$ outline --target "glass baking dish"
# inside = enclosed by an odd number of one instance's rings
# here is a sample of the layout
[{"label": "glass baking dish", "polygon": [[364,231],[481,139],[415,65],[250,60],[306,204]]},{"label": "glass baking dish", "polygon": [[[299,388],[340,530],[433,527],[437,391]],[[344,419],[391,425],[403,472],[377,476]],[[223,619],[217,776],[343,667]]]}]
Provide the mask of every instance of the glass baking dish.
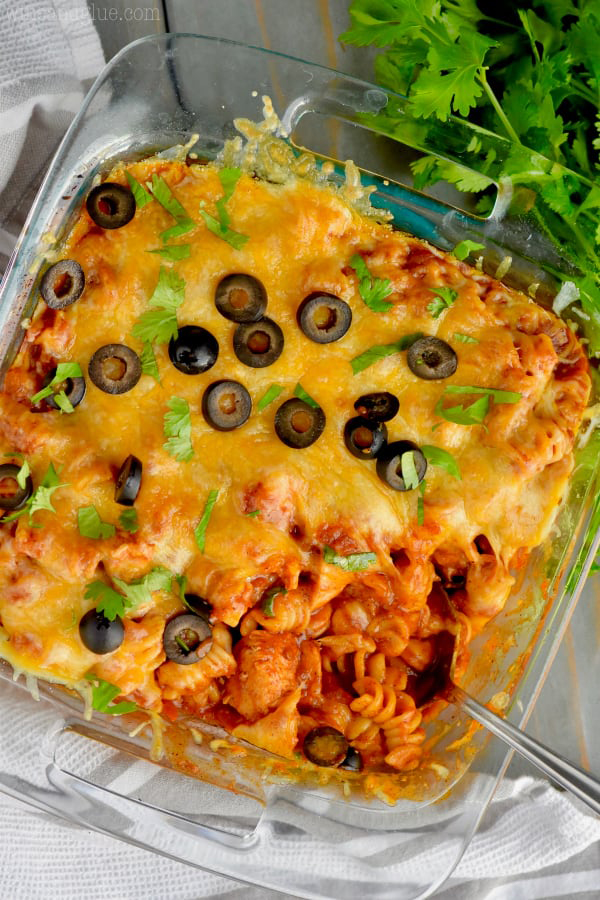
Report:
[{"label": "glass baking dish", "polygon": [[[306,897],[410,900],[429,895],[444,882],[460,859],[508,763],[509,752],[453,708],[445,711],[429,736],[432,765],[425,773],[397,775],[401,796],[396,806],[364,798],[358,790],[346,798],[336,785],[297,784],[276,775],[269,757],[230,753],[215,730],[198,725],[194,742],[173,727],[162,736],[167,753],[160,766],[148,761],[157,753],[147,729],[129,734],[120,720],[99,715],[86,722],[81,701],[55,686],[15,681],[15,675],[7,664],[0,669],[0,701],[5,719],[20,711],[14,767],[0,773],[0,790],[27,804],[182,861],[251,883]],[[508,142],[458,121],[430,126],[411,119],[403,98],[362,81],[300,60],[215,38],[178,34],[142,39],[124,49],[102,72],[58,151],[21,234],[0,293],[0,373],[5,372],[21,339],[21,323],[35,308],[38,271],[81,204],[93,178],[119,159],[134,159],[196,140],[190,148],[202,158],[213,158],[235,133],[234,118],[262,119],[262,95],[270,95],[293,147],[304,147],[334,162],[352,157],[375,188],[372,203],[390,210],[395,225],[448,250],[466,237],[484,244],[484,265],[493,272],[506,256],[513,258],[507,281],[520,288],[538,282],[538,298],[551,297],[557,290],[544,268],[570,270],[551,238],[532,227],[537,197],[499,183],[494,212],[483,220],[402,185],[397,143],[379,132],[387,131],[413,148],[476,166],[477,155],[465,153],[475,136],[481,160],[493,149],[497,159],[508,152]],[[515,725],[525,725],[598,549],[600,444],[593,431],[587,445],[578,451],[576,471],[549,544],[535,552],[505,608],[477,640],[463,686],[484,703],[494,702]],[[385,109],[393,113],[384,129],[376,114]],[[28,759],[27,773],[21,771],[17,760]]]}]

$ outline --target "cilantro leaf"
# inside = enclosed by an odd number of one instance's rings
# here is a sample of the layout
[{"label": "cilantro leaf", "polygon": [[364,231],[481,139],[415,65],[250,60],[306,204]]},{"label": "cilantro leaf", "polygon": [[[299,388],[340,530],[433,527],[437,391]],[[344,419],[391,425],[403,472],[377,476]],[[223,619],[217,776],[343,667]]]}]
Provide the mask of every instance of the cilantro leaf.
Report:
[{"label": "cilantro leaf", "polygon": [[439,318],[442,313],[447,309],[451,307],[458,297],[458,292],[448,287],[444,287],[437,289],[430,288],[430,291],[436,295],[436,299],[427,305],[427,310],[431,315],[435,319]]},{"label": "cilantro leaf", "polygon": [[146,251],[146,252],[158,255],[169,261],[179,261],[190,257],[191,248],[189,244],[180,244],[178,245],[166,245],[157,249]]},{"label": "cilantro leaf", "polygon": [[40,484],[30,499],[29,504],[30,519],[34,512],[38,510],[47,510],[52,512],[56,512],[51,501],[52,494],[58,489],[62,487],[66,487],[67,483],[60,483],[60,480],[52,462],[51,462]]},{"label": "cilantro leaf", "polygon": [[359,293],[364,302],[372,311],[379,312],[386,312],[393,308],[394,304],[390,302],[385,302],[385,297],[389,296],[392,292],[392,287],[389,279],[380,279],[373,276],[370,272],[362,256],[358,253],[353,255],[350,260],[349,265],[355,272],[359,280]]},{"label": "cilantro leaf", "polygon": [[484,250],[485,248],[483,244],[467,240],[463,240],[454,247],[453,253],[460,261],[465,260],[469,255],[474,255],[476,251]]},{"label": "cilantro leaf", "polygon": [[489,395],[484,395],[466,407],[459,405],[452,407],[444,408],[441,397],[436,405],[435,410],[436,414],[450,422],[457,424],[470,426],[473,425],[481,425],[489,410],[490,400]]},{"label": "cilantro leaf", "polygon": [[194,454],[191,438],[191,417],[188,402],[182,398],[172,396],[167,403],[169,410],[164,416],[164,435],[167,439],[163,446],[169,454],[179,461],[189,461]]},{"label": "cilantro leaf", "polygon": [[209,214],[204,210],[200,210],[200,214],[204,220],[208,229],[215,235],[228,243],[236,249],[241,249],[249,239],[249,237],[231,229],[224,223],[222,219],[218,220],[213,216]]},{"label": "cilantro leaf", "polygon": [[154,197],[165,210],[180,224],[189,224],[193,227],[195,226],[188,213],[179,201],[175,197],[165,180],[154,172],[151,182],[151,190]]},{"label": "cilantro leaf", "polygon": [[300,383],[297,383],[294,392],[294,396],[300,399],[306,403],[310,406],[315,409],[319,409],[319,404],[306,392]]},{"label": "cilantro leaf", "polygon": [[245,514],[247,518],[253,518],[258,516],[262,513],[260,509],[256,509],[252,511]]},{"label": "cilantro leaf", "polygon": [[160,383],[159,371],[157,362],[152,344],[146,341],[143,346],[140,358],[142,369],[142,373],[150,376]]},{"label": "cilantro leaf", "polygon": [[231,219],[225,206],[231,198],[242,173],[239,168],[225,168],[219,170],[218,176],[224,191],[223,197],[217,200],[215,204],[218,215],[218,219],[211,215],[201,208],[199,212],[209,230],[218,237],[225,241],[239,251],[249,239],[249,237],[229,228]]},{"label": "cilantro leaf", "polygon": [[79,507],[77,514],[79,533],[84,537],[95,539],[107,539],[113,537],[116,532],[115,526],[111,524],[103,522],[94,505],[84,507]]},{"label": "cilantro leaf", "polygon": [[92,673],[86,673],[85,679],[92,684],[92,706],[94,710],[107,714],[114,715],[121,715],[134,712],[138,710],[137,704],[125,700],[114,705],[113,700],[122,693],[120,688]]},{"label": "cilantro leaf", "polygon": [[218,176],[224,191],[224,195],[222,199],[222,203],[227,203],[231,198],[234,192],[238,182],[242,175],[241,169],[234,167],[224,167],[219,171]]},{"label": "cilantro leaf", "polygon": [[461,476],[457,461],[454,456],[447,451],[433,445],[422,445],[421,450],[425,457],[428,463],[443,468],[451,475],[461,480]]},{"label": "cilantro leaf", "polygon": [[126,604],[125,597],[116,591],[106,583],[99,580],[95,580],[87,585],[84,595],[85,599],[93,601],[95,605],[96,610],[105,616],[108,620],[113,621],[118,617],[122,618],[126,610]]},{"label": "cilantro leaf", "polygon": [[478,340],[468,335],[459,332],[455,332],[453,336],[455,340],[465,344],[471,343],[478,344],[479,342]]},{"label": "cilantro leaf", "polygon": [[406,490],[412,490],[418,487],[419,483],[419,477],[416,469],[414,452],[413,450],[402,453],[400,461],[402,476]]},{"label": "cilantro leaf", "polygon": [[199,549],[203,554],[205,549],[206,533],[212,512],[214,506],[217,500],[219,491],[212,488],[209,493],[205,505],[202,516],[194,531],[195,540]]},{"label": "cilantro leaf", "polygon": [[281,595],[285,595],[289,592],[281,586],[274,586],[264,595],[261,606],[261,611],[265,617],[274,617],[275,615],[273,603],[276,596]]},{"label": "cilantro leaf", "polygon": [[519,392],[515,392],[469,385],[464,386],[460,385],[452,385],[445,388],[445,393],[450,394],[484,394],[494,399],[495,403],[502,403],[511,404],[519,402],[522,396]]},{"label": "cilantro leaf", "polygon": [[58,407],[61,413],[69,414],[74,412],[74,408],[66,394],[64,390],[58,391],[58,393],[54,395],[54,401]]},{"label": "cilantro leaf", "polygon": [[119,517],[119,523],[121,527],[124,530],[130,533],[136,533],[139,529],[139,525],[137,516],[137,512],[135,508],[129,508],[122,511]]},{"label": "cilantro leaf", "polygon": [[344,556],[338,554],[330,547],[325,545],[323,549],[323,557],[325,562],[337,566],[345,571],[354,572],[363,571],[369,568],[377,562],[377,557],[375,553],[371,552],[355,553]]},{"label": "cilantro leaf", "polygon": [[419,487],[419,495],[417,499],[417,524],[421,527],[424,523],[424,495],[426,487],[426,481],[422,480],[418,487]]},{"label": "cilantro leaf", "polygon": [[354,375],[356,375],[380,360],[388,356],[405,351],[417,340],[423,337],[423,333],[418,332],[404,336],[399,340],[390,344],[373,346],[358,356],[353,358],[350,362]]},{"label": "cilantro leaf", "polygon": [[258,402],[257,407],[257,411],[263,411],[266,407],[280,396],[284,389],[280,384],[272,384]]},{"label": "cilantro leaf", "polygon": [[[53,389],[69,379],[83,377],[80,365],[74,362],[67,362],[57,364],[55,375],[46,387],[42,389],[30,398],[31,405],[35,405],[42,400],[55,394],[55,401],[57,396]],[[60,391],[67,402],[66,406],[71,407],[63,409],[66,413],[75,411],[63,391]],[[56,404],[60,406],[59,400]]]},{"label": "cilantro leaf", "polygon": [[178,335],[178,326],[176,312],[185,299],[185,280],[174,271],[161,267],[157,284],[148,304],[152,309],[144,313],[133,327],[131,333],[135,337],[145,343],[167,343]]},{"label": "cilantro leaf", "polygon": [[30,466],[27,460],[24,458],[22,464],[16,476],[16,480],[19,487],[24,490],[26,486],[26,480],[31,474]]},{"label": "cilantro leaf", "polygon": [[153,200],[152,196],[141,183],[134,178],[128,171],[125,175],[134,197],[137,209],[141,209],[146,205]]}]

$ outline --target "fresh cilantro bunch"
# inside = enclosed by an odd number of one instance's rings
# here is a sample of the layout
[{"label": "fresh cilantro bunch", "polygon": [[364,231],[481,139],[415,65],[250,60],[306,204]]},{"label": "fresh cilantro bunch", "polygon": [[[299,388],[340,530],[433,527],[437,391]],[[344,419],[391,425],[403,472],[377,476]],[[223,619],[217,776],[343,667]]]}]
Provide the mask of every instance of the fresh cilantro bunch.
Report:
[{"label": "fresh cilantro bunch", "polygon": [[[479,193],[477,211],[486,215],[492,208],[495,182],[508,178],[523,200],[521,212],[554,243],[557,261],[568,257],[571,266],[546,267],[556,278],[574,281],[584,314],[581,318],[592,354],[600,357],[600,4],[597,0],[542,0],[519,4],[493,4],[487,0],[354,0],[350,8],[352,26],[340,40],[359,46],[373,45],[384,50],[375,61],[376,78],[382,85],[408,97],[408,110],[416,120],[445,121],[451,116],[461,117],[510,141],[506,155],[490,150],[483,156],[481,140],[475,135],[459,155],[465,164],[426,155],[412,165],[418,189],[445,179],[462,191]],[[394,133],[394,109],[386,109],[377,117],[387,121],[386,133]],[[528,187],[538,195],[530,210],[526,201]],[[396,112],[398,138],[407,129]],[[414,145],[428,143],[420,137]]]}]

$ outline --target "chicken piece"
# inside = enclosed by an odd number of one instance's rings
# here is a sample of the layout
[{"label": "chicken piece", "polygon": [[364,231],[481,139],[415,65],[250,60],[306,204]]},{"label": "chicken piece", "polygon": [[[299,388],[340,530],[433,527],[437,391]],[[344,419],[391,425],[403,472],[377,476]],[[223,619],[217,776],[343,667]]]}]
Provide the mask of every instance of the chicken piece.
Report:
[{"label": "chicken piece", "polygon": [[278,704],[284,695],[296,687],[296,673],[300,660],[300,653],[296,638],[290,634],[272,634],[257,630],[244,637],[236,646],[234,651],[238,664],[238,669],[235,675],[229,679],[223,701],[233,706],[246,720],[255,721],[264,716]]}]

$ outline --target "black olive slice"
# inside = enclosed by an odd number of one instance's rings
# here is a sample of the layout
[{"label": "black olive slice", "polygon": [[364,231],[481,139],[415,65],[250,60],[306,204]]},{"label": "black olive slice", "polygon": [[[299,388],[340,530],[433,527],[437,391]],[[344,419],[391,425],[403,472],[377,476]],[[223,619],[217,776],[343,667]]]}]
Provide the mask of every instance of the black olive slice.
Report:
[{"label": "black olive slice", "polygon": [[334,295],[318,292],[307,296],[303,301],[297,311],[297,321],[305,336],[316,343],[328,343],[340,340],[346,333],[350,327],[352,319],[352,312],[350,306],[344,301]]},{"label": "black olive slice", "polygon": [[114,498],[116,503],[126,506],[133,506],[139,492],[141,484],[143,466],[141,461],[135,455],[129,455],[125,460],[121,466],[116,481]]},{"label": "black olive slice", "polygon": [[208,653],[212,645],[212,631],[205,617],[197,615],[184,613],[177,616],[170,620],[165,628],[163,636],[163,644],[166,655],[169,660],[182,665],[189,665],[199,661]]},{"label": "black olive slice", "polygon": [[427,467],[427,462],[424,455],[416,444],[406,440],[389,443],[382,451],[377,460],[377,473],[380,479],[390,487],[398,491],[406,491],[414,488],[406,486],[402,473],[402,458],[405,453],[413,453],[413,460],[419,485],[424,478]]},{"label": "black olive slice", "polygon": [[348,741],[342,733],[329,726],[319,726],[306,733],[303,744],[303,751],[308,760],[316,765],[326,767],[337,767],[346,759],[349,748]]},{"label": "black olive slice", "polygon": [[284,344],[283,332],[277,323],[266,317],[254,323],[240,324],[235,331],[233,339],[233,346],[235,354],[242,363],[253,368],[259,368],[271,365],[278,359],[282,352]]},{"label": "black olive slice", "polygon": [[65,259],[54,264],[45,272],[40,284],[40,292],[44,300],[49,307],[57,310],[66,308],[79,299],[85,287],[85,276],[82,268],[76,260]]},{"label": "black olive slice", "polygon": [[114,620],[110,620],[96,609],[91,609],[81,619],[79,625],[79,632],[81,640],[85,647],[93,653],[98,655],[102,655],[113,652],[122,644],[124,637],[124,627],[121,618],[117,616]]},{"label": "black olive slice", "polygon": [[354,417],[347,422],[344,429],[344,438],[345,444],[350,453],[360,459],[372,459],[376,457],[385,445],[387,440],[387,428],[383,422],[377,422],[361,417]]},{"label": "black olive slice", "polygon": [[388,392],[374,392],[369,394],[363,395],[354,403],[354,407],[360,416],[379,422],[385,422],[391,420],[398,413],[400,405],[398,399],[392,394]]},{"label": "black olive slice", "polygon": [[226,318],[237,323],[254,323],[264,316],[267,305],[267,293],[262,283],[255,277],[245,274],[232,274],[222,279],[217,287],[215,297],[215,303],[220,313]]},{"label": "black olive slice", "polygon": [[442,379],[451,376],[457,369],[457,357],[455,351],[444,341],[435,337],[428,336],[419,339],[412,344],[407,353],[407,362],[410,369],[417,377],[428,380]]},{"label": "black olive slice", "polygon": [[214,383],[208,387],[204,393],[202,401],[202,412],[209,425],[220,431],[230,431],[244,424],[249,418],[252,407],[252,401],[249,393],[243,385],[235,381],[223,380]]},{"label": "black olive slice", "polygon": [[177,337],[170,340],[168,349],[170,360],[177,369],[183,373],[189,375],[202,374],[214,366],[219,355],[219,345],[216,339],[211,333],[201,326],[188,325],[179,329]]},{"label": "black olive slice", "polygon": [[94,384],[101,390],[110,394],[121,394],[129,391],[136,385],[142,375],[142,368],[140,358],[131,348],[122,344],[109,344],[98,349],[91,358],[88,368],[89,375]]},{"label": "black olive slice", "polygon": [[277,411],[274,424],[275,430],[280,440],[289,447],[300,449],[308,447],[320,437],[325,427],[326,419],[324,412],[320,407],[315,408],[299,398],[292,398],[281,405]]},{"label": "black olive slice", "polygon": [[198,595],[190,593],[185,593],[185,602],[187,606],[191,608],[196,615],[209,621],[213,611],[211,604],[204,598]]},{"label": "black olive slice", "polygon": [[33,492],[33,484],[31,476],[27,476],[25,482],[25,487],[21,488],[16,480],[21,467],[15,464],[2,464],[0,467],[0,508],[6,511],[11,510],[19,510],[24,506],[31,496]]},{"label": "black olive slice", "polygon": [[[78,406],[82,401],[86,392],[86,383],[84,377],[70,377],[65,380],[62,387],[59,385],[52,386],[56,393],[63,390],[67,398],[73,407]],[[53,368],[45,377],[43,383],[43,388],[47,387],[56,375],[57,368]],[[52,394],[45,398],[46,405],[52,409],[59,410],[60,408],[56,402]]]},{"label": "black olive slice", "polygon": [[361,772],[363,769],[363,762],[361,754],[354,747],[350,746],[346,757],[338,768],[353,772]]},{"label": "black olive slice", "polygon": [[86,200],[86,208],[93,222],[104,229],[115,229],[124,226],[133,218],[136,208],[135,200],[130,189],[117,183],[106,182],[92,189]]}]

